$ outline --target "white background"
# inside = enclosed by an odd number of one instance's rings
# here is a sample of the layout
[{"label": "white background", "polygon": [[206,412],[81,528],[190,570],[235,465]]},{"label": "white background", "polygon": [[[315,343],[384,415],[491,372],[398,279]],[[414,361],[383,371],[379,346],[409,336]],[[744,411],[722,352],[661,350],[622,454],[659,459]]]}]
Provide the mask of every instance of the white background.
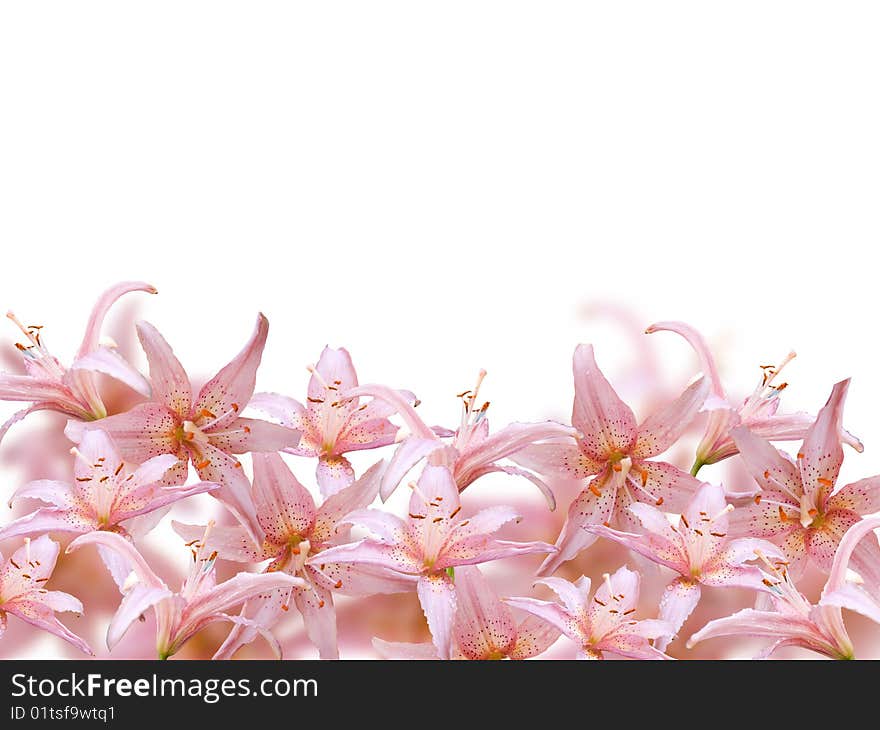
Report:
[{"label": "white background", "polygon": [[[836,379],[853,376],[846,425],[866,440],[866,454],[848,458],[847,476],[880,472],[876,329],[880,100],[878,93],[880,11],[876,3],[756,2],[505,3],[45,2],[0,5],[0,305],[46,327],[47,340],[63,360],[72,355],[94,297],[112,281],[139,277],[158,286],[159,297],[141,296],[138,312],[158,325],[194,374],[208,375],[229,359],[248,337],[257,310],[267,313],[272,327],[258,386],[302,396],[306,370],[326,343],[350,348],[363,381],[377,380],[418,392],[428,421],[450,424],[458,414],[453,398],[485,366],[495,423],[569,415],[571,394],[570,355],[577,341],[595,341],[600,364],[612,375],[638,355],[631,341],[585,315],[591,302],[618,302],[634,312],[640,327],[658,319],[683,318],[701,328],[717,348],[731,391],[742,395],[757,377],[757,367],[798,349],[786,395],[788,408],[819,409]],[[650,338],[662,360],[683,367],[668,386],[678,384],[696,367],[683,342],[665,333]]]}]

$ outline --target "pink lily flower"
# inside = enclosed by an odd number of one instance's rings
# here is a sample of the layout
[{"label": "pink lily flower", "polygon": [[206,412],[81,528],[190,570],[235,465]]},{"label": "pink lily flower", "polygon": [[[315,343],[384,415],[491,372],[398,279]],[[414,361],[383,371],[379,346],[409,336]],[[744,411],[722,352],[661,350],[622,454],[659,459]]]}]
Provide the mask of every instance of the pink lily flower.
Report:
[{"label": "pink lily flower", "polygon": [[669,463],[649,460],[665,451],[676,441],[703,404],[708,386],[702,378],[687,388],[675,401],[654,413],[639,424],[630,408],[623,403],[596,364],[592,345],[578,345],[573,360],[575,391],[572,421],[578,432],[576,439],[532,445],[511,457],[518,463],[543,474],[554,474],[571,479],[589,479],[587,485],[570,505],[567,518],[556,544],[558,552],[549,556],[539,570],[539,574],[549,574],[595,542],[597,536],[583,529],[586,524],[636,525],[628,511],[631,504],[643,502],[677,512],[684,510],[691,495],[702,483]]},{"label": "pink lily flower", "polygon": [[193,636],[209,624],[222,621],[251,626],[264,636],[280,659],[280,645],[267,629],[240,616],[231,616],[225,612],[262,593],[295,587],[306,587],[303,580],[281,572],[261,574],[241,573],[217,585],[214,565],[217,553],[206,554],[204,539],[192,546],[193,558],[189,573],[178,593],[172,592],[163,580],[156,575],[136,548],[119,534],[105,531],[95,531],[77,537],[67,548],[68,553],[90,544],[108,549],[132,571],[122,586],[123,599],[108,628],[107,645],[111,651],[135,620],[152,607],[157,623],[157,651],[159,659],[166,659],[174,654]]},{"label": "pink lily flower", "polygon": [[[880,474],[837,488],[836,483],[843,460],[841,441],[841,420],[849,379],[835,385],[827,402],[808,431],[796,461],[743,427],[733,428],[732,435],[745,465],[761,489],[749,505],[737,511],[733,523],[736,532],[769,539],[781,546],[788,558],[792,575],[799,576],[809,560],[825,573],[830,571],[835,552],[845,532],[864,515],[880,510]],[[858,558],[880,563],[880,547],[868,555],[859,554]]]},{"label": "pink lily flower", "polygon": [[148,398],[151,389],[144,377],[120,355],[116,348],[100,345],[100,332],[106,314],[115,301],[125,294],[136,290],[156,294],[156,288],[142,282],[123,282],[109,289],[99,298],[92,311],[84,336],[72,365],[67,369],[47,350],[41,334],[42,326],[24,326],[11,311],[6,315],[23,331],[28,344],[16,344],[23,357],[26,375],[0,373],[0,400],[31,402],[30,406],[18,412],[0,427],[0,441],[11,426],[33,412],[41,410],[57,411],[73,418],[88,421],[104,418],[108,414],[98,391],[96,373],[102,373],[111,376]]},{"label": "pink lily flower", "polygon": [[[764,561],[766,566],[765,585],[768,589],[770,606],[766,609],[744,609],[729,616],[711,621],[688,640],[687,647],[691,648],[696,644],[707,639],[728,636],[750,636],[774,639],[773,643],[754,658],[766,659],[781,647],[798,646],[834,659],[853,659],[853,646],[844,624],[840,607],[831,605],[813,605],[796,587],[784,564],[773,565],[765,556]],[[842,583],[846,571],[839,571],[826,582],[823,595],[833,593]]]},{"label": "pink lily flower", "polygon": [[[504,604],[476,566],[462,566],[456,570],[454,579],[457,604],[453,632],[456,649],[455,658],[470,660],[528,659],[544,652],[559,638],[560,630],[540,619],[531,615],[517,625],[510,609]],[[373,645],[383,658],[410,659],[414,658],[437,659],[437,651],[433,644],[412,644],[389,642],[374,638]]]},{"label": "pink lily flower", "polygon": [[94,430],[84,435],[78,448],[72,449],[75,458],[73,483],[49,480],[38,480],[20,487],[12,496],[10,503],[19,498],[38,499],[50,505],[13,521],[0,530],[0,539],[51,532],[84,533],[96,530],[109,530],[130,535],[131,520],[165,508],[181,499],[218,488],[217,483],[201,482],[188,486],[165,487],[160,484],[163,476],[178,463],[175,455],[162,455],[151,458],[134,470],[123,461],[113,443],[103,430]]},{"label": "pink lily flower", "polygon": [[[674,570],[678,575],[666,588],[661,600],[659,618],[668,622],[676,635],[701,599],[701,585],[722,587],[737,586],[765,590],[764,575],[757,566],[745,565],[746,561],[757,558],[757,551],[782,560],[785,555],[774,545],[764,540],[751,538],[729,539],[728,534],[729,513],[735,508],[725,502],[723,489],[718,485],[704,484],[695,494],[676,526],[672,525],[663,512],[647,504],[633,503],[629,509],[640,521],[646,534],[634,534],[590,524],[585,529],[597,535],[613,540],[659,564]],[[658,638],[653,645],[663,652],[673,636]]]},{"label": "pink lily flower", "polygon": [[[300,436],[297,431],[264,421],[239,417],[239,413],[247,404],[253,393],[256,374],[268,333],[268,320],[261,314],[258,318],[254,333],[242,351],[203,386],[194,400],[189,378],[167,342],[152,325],[142,321],[137,327],[139,338],[148,359],[154,400],[136,406],[128,412],[103,419],[99,425],[69,423],[66,432],[73,441],[79,441],[83,431],[99,427],[112,437],[124,458],[139,464],[157,455],[174,454],[179,462],[165,477],[170,484],[185,483],[190,459],[202,481],[222,485],[214,493],[244,525],[258,525],[250,492],[250,484],[234,454],[250,452],[270,452],[296,445]],[[255,542],[262,542],[262,534],[251,535]]]},{"label": "pink lily flower", "polygon": [[[307,634],[324,659],[339,658],[333,590],[352,595],[405,592],[412,589],[413,579],[404,579],[395,574],[368,566],[322,564],[321,569],[306,563],[307,559],[316,556],[348,536],[351,528],[340,529],[340,524],[350,512],[367,507],[377,495],[381,463],[374,465],[357,481],[328,498],[317,509],[311,494],[295,477],[279,455],[275,453],[253,455],[254,476],[253,485],[257,519],[265,538],[259,546],[248,537],[252,531],[241,527],[215,527],[207,540],[207,549],[216,550],[221,558],[241,562],[271,561],[265,572],[283,571],[302,578],[305,587],[277,590],[250,600],[246,606],[246,613],[267,629],[273,628],[288,610],[292,600],[302,615]],[[229,658],[243,645],[253,640],[255,631],[247,625],[236,626],[214,658]],[[184,539],[193,540],[204,532],[204,528],[175,522],[173,527]]]},{"label": "pink lily flower", "polygon": [[[732,404],[725,392],[712,354],[701,334],[691,326],[681,322],[670,321],[653,324],[645,330],[648,334],[660,331],[669,331],[677,333],[689,343],[699,357],[703,371],[711,383],[710,413],[705,433],[698,447],[692,473],[696,474],[703,465],[716,463],[739,452],[731,431],[738,425],[769,441],[784,441],[803,439],[815,419],[807,413],[799,412],[784,414],[778,413],[780,393],[787,387],[787,383],[773,384],[784,368],[797,354],[791,351],[778,366],[762,366],[762,379],[753,392],[738,407]],[[863,445],[855,436],[844,431],[844,441],[859,452],[863,451]]]},{"label": "pink lily flower", "polygon": [[[862,614],[876,623],[880,623],[880,563],[864,559],[852,564],[854,556],[859,554],[871,556],[876,554],[877,544],[876,530],[880,527],[880,516],[861,520],[852,526],[844,535],[834,559],[828,582],[819,602],[820,606],[843,608]],[[845,579],[848,567],[855,568],[862,582],[858,585]]]},{"label": "pink lily flower", "polygon": [[[388,418],[395,409],[379,399],[362,405],[357,398],[341,399],[340,393],[356,388],[359,382],[348,350],[325,347],[316,366],[310,366],[311,377],[309,381],[306,405],[286,396],[273,393],[258,393],[250,400],[250,407],[263,411],[287,426],[301,432],[302,436],[299,445],[285,450],[295,455],[318,458],[316,477],[322,493],[326,498],[352,483],[355,477],[351,462],[343,455],[349,452],[380,447],[394,442],[398,429]],[[402,397],[413,399],[412,394],[406,393]]]},{"label": "pink lily flower", "polygon": [[81,602],[73,596],[64,592],[46,590],[45,585],[53,573],[60,549],[58,544],[44,535],[34,540],[25,538],[25,545],[14,552],[0,568],[0,638],[5,631],[7,623],[7,613],[63,639],[89,655],[93,653],[87,643],[64,626],[55,616],[55,612],[73,612],[81,615],[83,608]]},{"label": "pink lily flower", "polygon": [[[371,396],[391,404],[410,430],[411,435],[403,440],[390,461],[381,483],[380,494],[383,501],[387,500],[410,469],[427,457],[429,465],[449,467],[460,492],[485,474],[500,472],[523,477],[535,484],[545,497],[551,510],[555,509],[555,498],[552,491],[540,477],[532,472],[509,465],[498,464],[502,459],[510,458],[535,442],[574,436],[574,429],[551,421],[535,423],[512,423],[493,434],[489,434],[489,425],[486,415],[489,405],[488,401],[477,407],[479,389],[487,371],[481,369],[475,388],[459,394],[463,402],[461,423],[455,432],[425,425],[403,393],[380,385],[366,385],[347,391],[345,398]],[[450,436],[452,440],[448,445],[442,438]]]},{"label": "pink lily flower", "polygon": [[307,564],[348,563],[375,565],[405,576],[417,577],[416,589],[439,657],[447,660],[452,654],[454,617],[457,602],[454,583],[448,569],[518,555],[552,551],[554,547],[542,542],[512,542],[495,539],[491,535],[507,523],[521,518],[511,507],[498,506],[485,509],[470,518],[462,518],[459,492],[450,470],[444,467],[426,466],[417,484],[413,484],[407,520],[373,509],[354,511],[345,519],[347,523],[365,528],[377,537],[331,548],[308,560]]},{"label": "pink lily flower", "polygon": [[505,598],[506,603],[534,615],[554,626],[579,646],[577,659],[603,659],[606,652],[633,659],[672,659],[649,643],[651,639],[655,640],[674,633],[667,621],[653,619],[639,620],[632,618],[638,602],[640,578],[638,573],[621,566],[612,576],[606,573],[592,600],[589,596],[592,581],[584,575],[574,583],[560,578],[546,578],[536,581],[551,588],[557,595],[561,603],[525,597]]}]

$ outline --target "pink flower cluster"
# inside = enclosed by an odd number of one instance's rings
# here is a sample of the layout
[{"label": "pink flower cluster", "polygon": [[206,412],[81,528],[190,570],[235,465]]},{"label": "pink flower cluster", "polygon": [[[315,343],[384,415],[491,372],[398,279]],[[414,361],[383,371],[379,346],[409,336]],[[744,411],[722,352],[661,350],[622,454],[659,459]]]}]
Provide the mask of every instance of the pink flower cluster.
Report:
[{"label": "pink flower cluster", "polygon": [[[779,412],[779,367],[765,366],[761,384],[741,403],[728,398],[709,348],[694,329],[678,321],[654,324],[646,332],[671,331],[683,337],[698,354],[702,372],[680,395],[639,422],[600,370],[591,345],[578,345],[573,356],[574,402],[570,425],[550,421],[512,424],[491,433],[478,384],[462,394],[462,419],[454,431],[424,423],[412,392],[381,385],[360,385],[347,350],[325,348],[311,374],[304,403],[276,393],[253,393],[270,324],[262,314],[243,349],[198,390],[158,329],[142,321],[135,327],[150,370],[146,378],[100,336],[105,315],[118,298],[135,291],[156,293],[148,284],[127,281],[108,290],[97,301],[75,360],[67,368],[46,349],[40,327],[21,325],[24,373],[0,375],[0,400],[28,403],[0,431],[37,409],[64,413],[70,450],[67,479],[34,479],[11,492],[10,503],[31,499],[34,509],[0,528],[0,538],[19,545],[0,567],[0,638],[9,613],[92,654],[90,646],[56,617],[56,612],[88,613],[80,598],[48,587],[66,537],[65,556],[94,544],[94,564],[105,566],[119,590],[105,640],[111,653],[138,620],[154,619],[156,655],[167,659],[210,625],[224,622],[229,628],[214,658],[228,658],[261,636],[280,658],[277,630],[298,611],[308,639],[323,658],[339,658],[340,598],[415,593],[430,641],[408,643],[371,635],[373,649],[385,658],[522,659],[542,655],[565,636],[579,658],[669,659],[668,648],[725,636],[760,637],[766,657],[780,647],[797,646],[835,659],[855,656],[841,609],[851,609],[880,624],[880,549],[874,531],[880,524],[880,475],[838,485],[844,442],[860,452],[863,445],[841,426],[848,381],[837,383],[818,415]],[[508,539],[512,525],[540,533],[540,517],[503,504],[471,509],[460,494],[487,474],[525,478],[542,493],[546,512],[556,509],[559,485],[576,484],[556,541]],[[188,570],[176,590],[160,577],[138,546],[179,501],[204,493],[219,501],[226,515],[203,524],[170,523],[188,550]],[[678,635],[705,595],[732,588],[751,596],[751,606],[710,620],[685,639]],[[600,581],[570,572],[574,560],[597,550],[597,543],[623,546],[629,563],[603,573]],[[533,595],[501,597],[484,565],[504,559],[529,581]],[[697,478],[701,468],[734,457],[751,477],[733,490]],[[660,457],[699,424],[704,428],[690,473]],[[140,400],[110,414],[102,389],[108,376],[130,389]],[[313,460],[319,498],[298,480],[281,454]],[[391,455],[358,475],[347,454],[388,447]],[[820,595],[811,601],[800,584],[807,569],[828,576]],[[399,487],[409,490],[408,508],[401,516],[382,506]],[[644,600],[646,576],[664,576],[652,602]],[[770,444],[775,441],[802,441],[794,457]],[[238,457],[249,453],[249,471]]]}]

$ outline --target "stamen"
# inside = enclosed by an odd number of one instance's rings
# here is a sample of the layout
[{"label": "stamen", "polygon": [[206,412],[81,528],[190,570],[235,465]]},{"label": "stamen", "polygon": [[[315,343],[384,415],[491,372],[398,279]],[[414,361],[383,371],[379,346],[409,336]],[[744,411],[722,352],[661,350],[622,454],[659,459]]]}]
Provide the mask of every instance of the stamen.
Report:
[{"label": "stamen", "polygon": [[319,372],[318,372],[314,364],[309,364],[306,368],[311,375],[317,380],[320,385],[326,389],[330,387]]}]

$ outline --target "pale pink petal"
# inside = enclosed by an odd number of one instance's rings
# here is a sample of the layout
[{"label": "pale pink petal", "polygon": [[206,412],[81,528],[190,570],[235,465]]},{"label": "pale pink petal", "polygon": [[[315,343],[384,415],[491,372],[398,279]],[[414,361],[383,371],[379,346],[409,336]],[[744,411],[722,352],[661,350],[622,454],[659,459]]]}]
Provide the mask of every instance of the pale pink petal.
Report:
[{"label": "pale pink petal", "polygon": [[857,513],[846,510],[835,510],[826,513],[820,527],[806,530],[804,534],[805,547],[807,554],[817,567],[824,572],[830,572],[835,554],[842,538],[849,528],[861,519]]},{"label": "pale pink petal", "polygon": [[138,291],[146,292],[152,294],[158,293],[155,287],[145,282],[135,281],[126,281],[115,285],[106,290],[99,298],[93,308],[77,356],[80,357],[94,350],[99,346],[101,331],[105,317],[112,306],[119,298],[128,293]]},{"label": "pale pink petal", "polygon": [[702,641],[712,638],[731,636],[750,636],[797,641],[798,645],[810,648],[818,641],[823,641],[822,637],[817,633],[813,624],[805,619],[800,620],[790,614],[749,609],[744,609],[727,617],[712,620],[688,639],[687,646],[689,648]]},{"label": "pale pink petal", "polygon": [[255,543],[261,544],[263,536],[258,520],[250,483],[244,473],[241,464],[236,459],[211,445],[207,444],[202,446],[202,455],[203,461],[195,464],[196,471],[203,481],[216,483],[221,485],[220,489],[214,491],[212,495],[223,503],[224,505],[248,531]]},{"label": "pale pink petal", "polygon": [[415,643],[389,642],[373,637],[372,642],[373,647],[382,659],[391,660],[437,660],[438,656],[437,651],[433,643]]},{"label": "pale pink petal", "polygon": [[596,477],[591,484],[599,492],[598,496],[589,488],[583,490],[571,504],[563,528],[556,542],[557,552],[548,556],[538,570],[538,575],[549,575],[556,571],[560,565],[570,560],[594,543],[597,537],[583,529],[584,525],[608,523],[614,510],[617,490],[613,482],[607,483],[604,477]]},{"label": "pale pink petal", "polygon": [[[835,590],[845,583],[847,569],[855,551],[867,536],[870,545],[876,546],[877,542],[875,530],[880,528],[880,517],[873,517],[861,520],[851,527],[844,536],[840,543],[833,562],[825,588],[828,593]],[[873,579],[871,575],[861,575],[868,589],[880,597],[880,580]]]},{"label": "pale pink petal", "polygon": [[79,444],[88,431],[101,430],[108,434],[124,459],[129,462],[142,463],[155,456],[166,454],[177,454],[181,446],[175,435],[175,430],[180,424],[174,413],[165,406],[155,403],[144,403],[135,406],[127,412],[88,423],[68,422],[64,435]]},{"label": "pale pink petal", "polygon": [[621,400],[596,365],[592,345],[579,345],[575,351],[573,362],[575,393],[572,423],[581,433],[581,443],[588,454],[600,461],[615,452],[627,454],[632,450],[638,436],[636,420],[631,410]]},{"label": "pale pink petal", "polygon": [[587,609],[591,584],[590,577],[582,576],[573,583],[564,579],[553,577],[538,579],[535,583],[545,585],[555,592],[561,601],[567,612],[576,617],[584,615]]},{"label": "pale pink petal", "polygon": [[119,607],[113,617],[107,631],[106,643],[108,648],[111,652],[122,638],[133,622],[137,620],[147,611],[159,602],[172,596],[171,590],[164,588],[137,583],[125,592]]},{"label": "pale pink petal", "polygon": [[788,456],[744,427],[736,427],[731,432],[732,437],[749,472],[763,490],[774,492],[784,492],[792,502],[799,504],[803,489],[800,472]]},{"label": "pale pink petal", "polygon": [[[642,535],[615,530],[604,526],[604,525],[585,525],[584,530],[594,535],[612,540],[658,564],[664,565],[680,574],[687,575],[690,571],[689,558],[680,539],[672,540],[656,535]],[[630,509],[640,506],[650,509],[645,505],[633,504]]]},{"label": "pale pink petal", "polygon": [[[555,510],[556,506],[555,496],[549,486],[541,479],[531,472],[514,466],[494,465],[489,465],[471,472],[470,477],[470,484],[486,474],[493,473],[503,473],[515,476],[519,476],[529,480],[539,489],[547,502],[548,506],[551,511]],[[461,483],[457,480],[459,487],[462,488]]]},{"label": "pale pink petal", "polygon": [[314,585],[310,588],[294,591],[294,601],[303,618],[305,629],[310,641],[319,651],[320,658],[325,660],[338,659],[337,632],[336,613],[331,592],[318,585]]},{"label": "pale pink petal", "polygon": [[587,618],[593,637],[602,637],[616,629],[632,612],[637,607],[640,583],[640,574],[623,566],[597,585],[594,598],[587,606]]},{"label": "pale pink petal", "polygon": [[74,510],[63,510],[55,508],[42,508],[30,514],[9,522],[0,531],[0,541],[18,536],[30,536],[53,532],[78,533],[86,532],[97,528],[96,522]]},{"label": "pale pink petal", "polygon": [[[198,494],[211,492],[219,488],[217,484],[209,482],[198,482],[189,485],[168,487],[162,487],[151,484],[140,488],[127,494],[114,504],[111,519],[116,524],[133,519],[164,508],[179,501]],[[141,529],[146,526],[140,525]]]},{"label": "pale pink petal", "polygon": [[824,606],[834,606],[854,611],[870,619],[876,623],[880,624],[880,603],[860,587],[850,583],[846,583],[835,590],[823,594],[820,604]]},{"label": "pale pink petal", "polygon": [[795,580],[799,578],[805,568],[808,555],[806,547],[806,536],[807,530],[803,529],[798,522],[791,526],[790,531],[783,536],[779,536],[773,541],[783,550],[788,562],[788,571]]},{"label": "pale pink petal", "polygon": [[605,468],[606,461],[593,459],[574,441],[533,444],[509,456],[511,460],[524,467],[544,475],[556,475],[573,479],[584,479],[599,473]]},{"label": "pale pink petal", "polygon": [[339,453],[345,453],[382,447],[388,445],[393,444],[400,429],[397,425],[386,419],[375,419],[375,420],[354,424],[350,420],[344,427],[336,441],[335,450]]},{"label": "pale pink petal", "polygon": [[642,660],[671,660],[672,658],[653,646],[644,638],[635,634],[623,632],[618,632],[603,638],[603,640],[594,645],[594,649],[603,652],[608,652],[631,659]]},{"label": "pale pink petal", "polygon": [[292,454],[309,457],[317,456],[321,445],[321,434],[315,430],[315,425],[307,418],[305,407],[293,398],[275,393],[257,393],[250,400],[247,408],[257,410],[278,421],[284,426],[300,431],[302,435],[298,445],[288,450]]},{"label": "pale pink petal", "polygon": [[0,377],[0,400],[9,401],[20,401],[47,402],[54,409],[58,409],[79,417],[86,417],[82,407],[78,403],[69,388],[55,381],[37,379],[29,375],[18,375],[3,373]]},{"label": "pale pink petal", "polygon": [[672,635],[668,636],[662,636],[655,640],[654,646],[660,651],[665,651],[669,643],[679,631],[696,606],[700,599],[701,590],[698,582],[686,580],[680,577],[674,580],[666,587],[660,601],[660,607],[659,618],[670,623]]},{"label": "pale pink petal", "polygon": [[375,509],[359,509],[349,513],[343,522],[349,524],[358,526],[370,532],[383,542],[391,544],[402,543],[407,540],[407,524],[395,515]]},{"label": "pale pink petal", "polygon": [[278,453],[272,454],[254,454],[252,458],[253,470],[253,491],[258,520],[267,537],[274,542],[281,545],[286,544],[294,537],[307,537],[315,523],[316,510],[313,498],[306,488],[299,482]]},{"label": "pale pink petal", "polygon": [[453,647],[453,626],[457,602],[455,588],[449,577],[443,572],[420,576],[417,586],[417,593],[432,636],[433,643],[440,659],[447,659],[451,658]]},{"label": "pale pink petal", "polygon": [[384,462],[378,462],[372,466],[356,481],[348,487],[327,498],[317,510],[314,526],[312,532],[312,539],[316,542],[325,542],[329,540],[335,535],[337,524],[352,511],[365,508],[373,502],[377,495]]},{"label": "pale pink petal", "polygon": [[822,507],[836,483],[843,459],[843,452],[841,444],[842,413],[849,384],[849,379],[836,383],[825,406],[821,409],[809,431],[801,448],[799,462],[804,492],[810,496],[813,504]]},{"label": "pale pink petal", "polygon": [[314,567],[307,564],[305,571],[312,582],[348,596],[366,596],[378,594],[393,594],[409,592],[415,589],[417,579],[415,575],[398,573],[387,568],[368,564],[320,563]]},{"label": "pale pink petal", "polygon": [[316,469],[316,479],[322,494],[326,497],[333,496],[353,483],[355,476],[354,470],[350,462],[344,456],[336,456],[320,455]]},{"label": "pale pink petal", "polygon": [[680,536],[673,527],[667,518],[664,512],[652,505],[639,502],[635,502],[630,505],[629,510],[638,520],[641,526],[649,532],[659,537],[672,542],[679,542]]},{"label": "pale pink petal", "polygon": [[278,589],[307,588],[308,584],[301,578],[278,571],[267,573],[240,573],[208,590],[193,597],[187,605],[185,621],[187,625],[185,633],[194,632],[200,629],[202,622],[211,616],[234,608],[250,598]]},{"label": "pale pink petal", "polygon": [[367,396],[378,399],[392,406],[394,410],[402,419],[414,437],[422,439],[436,440],[436,436],[431,428],[427,426],[416,412],[413,404],[414,398],[412,392],[401,390],[396,390],[379,384],[368,384],[356,387],[342,394],[343,399],[354,399],[363,396]]},{"label": "pale pink petal", "polygon": [[[5,608],[12,599],[24,597],[39,590],[42,584],[52,576],[60,548],[58,543],[52,540],[46,534],[41,536],[18,548],[0,569],[0,584]],[[25,570],[30,577],[26,578],[24,574]]]},{"label": "pale pink petal", "polygon": [[831,496],[826,504],[826,511],[840,509],[849,510],[861,515],[871,514],[880,511],[880,475],[866,478],[844,486]]},{"label": "pale pink petal", "polygon": [[414,575],[422,572],[424,568],[423,561],[416,556],[394,544],[385,544],[370,540],[362,540],[358,542],[329,548],[314,556],[307,561],[310,565],[320,569],[320,564],[345,563],[364,563]]},{"label": "pale pink petal", "polygon": [[693,495],[703,483],[698,479],[670,464],[658,461],[635,461],[628,475],[628,482],[634,498],[638,501],[658,506],[662,505],[664,510],[678,514],[685,510]]},{"label": "pale pink petal", "polygon": [[458,605],[455,617],[454,634],[459,648],[464,656],[473,660],[484,660],[507,654],[512,650],[517,638],[517,632],[510,610],[500,600],[497,595],[477,568],[472,566],[463,566],[455,571],[455,589]]},{"label": "pale pink petal", "polygon": [[147,322],[138,322],[137,327],[138,336],[148,361],[153,400],[184,417],[189,414],[192,403],[192,388],[187,374],[168,343],[155,327]]},{"label": "pale pink petal", "polygon": [[474,515],[455,524],[450,533],[446,545],[450,548],[460,541],[474,536],[487,535],[494,533],[507,523],[521,521],[521,514],[513,508],[508,506],[499,505],[482,509]]},{"label": "pale pink petal", "polygon": [[648,334],[660,331],[670,331],[679,334],[690,344],[699,358],[702,371],[709,381],[712,393],[719,398],[726,398],[721,380],[713,356],[702,335],[694,328],[686,323],[675,321],[662,321],[649,326],[645,331]]},{"label": "pale pink petal", "polygon": [[94,531],[78,537],[71,542],[66,549],[67,554],[87,545],[94,545],[108,549],[127,562],[130,570],[134,572],[141,584],[157,588],[167,589],[167,585],[153,571],[138,550],[127,540],[118,534],[106,531]]},{"label": "pale pink petal", "polygon": [[745,506],[737,508],[730,516],[729,525],[732,534],[775,539],[789,533],[797,524],[800,507],[785,493],[775,490],[764,490],[756,496],[753,501]]},{"label": "pale pink petal", "polygon": [[524,660],[539,655],[548,649],[558,640],[560,633],[557,628],[534,616],[528,616],[517,628],[517,639],[515,645],[508,655],[511,660]]},{"label": "pale pink petal", "polygon": [[[409,504],[409,513],[429,516],[424,524],[429,524],[438,516],[449,520],[456,514],[461,506],[459,492],[449,469],[443,466],[435,466],[429,465],[424,468],[418,482],[418,489],[412,492]],[[423,497],[429,501],[429,505],[424,502]]]},{"label": "pale pink petal", "polygon": [[342,393],[358,386],[358,379],[349,352],[344,348],[335,349],[325,346],[315,368],[320,377],[312,376],[309,381],[308,388],[308,395],[312,398],[324,398],[326,394],[325,389],[325,384]]},{"label": "pale pink petal", "polygon": [[444,550],[441,558],[435,563],[435,568],[444,568],[478,564],[485,562],[524,555],[539,553],[553,553],[556,549],[553,545],[540,541],[517,542],[493,539],[487,539],[483,536],[476,536],[468,540],[457,541],[452,548]]},{"label": "pale pink petal", "polygon": [[[245,529],[239,526],[220,526],[214,525],[209,534],[206,549],[213,551],[217,551],[220,558],[237,562],[258,562],[269,556],[263,554],[262,549],[255,545]],[[177,521],[172,521],[172,526],[176,533],[188,542],[199,541],[203,538],[206,526],[185,524]]]},{"label": "pale pink petal", "polygon": [[660,409],[647,418],[638,428],[638,439],[632,455],[636,458],[642,459],[656,456],[667,450],[681,437],[703,405],[710,389],[709,383],[705,378],[701,378],[688,387],[676,400]]},{"label": "pale pink petal", "polygon": [[546,601],[525,597],[510,597],[503,600],[508,605],[526,612],[546,622],[571,639],[581,645],[588,639],[588,631],[579,620],[557,603],[550,601]]},{"label": "pale pink petal", "polygon": [[[259,626],[266,631],[274,627],[289,610],[289,602],[291,591],[287,589],[277,589],[247,600],[243,605],[239,615],[232,628],[221,646],[213,656],[214,660],[231,659],[238,649],[254,641],[260,632]],[[281,658],[281,650],[279,646],[275,654],[276,658]],[[273,636],[269,641],[270,645],[275,641]]]},{"label": "pale pink petal", "polygon": [[61,638],[87,654],[92,655],[92,651],[86,642],[81,638],[73,633],[56,618],[52,608],[37,600],[21,600],[13,602],[4,602],[3,607],[4,611],[14,615],[30,624]]},{"label": "pale pink petal", "polygon": [[280,425],[261,420],[245,418],[238,418],[222,426],[210,427],[203,430],[212,445],[228,453],[237,454],[255,452],[275,452],[296,447],[300,440],[300,432]]},{"label": "pale pink petal", "polygon": [[508,458],[537,441],[575,436],[576,431],[570,427],[550,421],[536,423],[512,423],[497,432],[478,441],[476,445],[465,449],[456,462],[456,480],[461,491],[475,480],[478,473],[487,466],[493,465],[497,461]]},{"label": "pale pink petal", "polygon": [[[254,640],[258,634],[263,637],[268,644],[273,655],[276,660],[281,660],[283,657],[283,651],[280,643],[273,633],[265,626],[257,621],[249,619],[241,615],[232,616],[224,613],[217,614],[203,625],[217,621],[227,621],[235,625],[236,628],[242,628],[249,632],[246,636],[247,640],[241,640],[240,646]],[[220,658],[215,654],[214,659]]]},{"label": "pale pink petal", "polygon": [[70,509],[73,505],[73,492],[70,484],[65,482],[52,480],[36,480],[23,485],[15,490],[9,500],[10,508],[15,500],[24,498],[31,499],[36,499],[63,509]]},{"label": "pale pink petal", "polygon": [[139,372],[115,350],[103,346],[77,359],[69,366],[71,371],[81,370],[92,372],[99,372],[109,376],[124,384],[146,397],[151,397],[151,386],[144,376]]},{"label": "pale pink petal", "polygon": [[395,451],[382,478],[380,489],[380,495],[383,502],[389,498],[405,476],[417,463],[437,450],[446,448],[444,444],[432,435],[430,438],[410,437],[403,441]]},{"label": "pale pink petal", "polygon": [[216,416],[215,426],[218,428],[232,421],[236,416],[249,402],[253,394],[256,380],[256,372],[261,360],[268,333],[269,323],[264,315],[259,314],[253,334],[240,353],[203,386],[196,400],[193,410],[196,414],[206,410]]}]

